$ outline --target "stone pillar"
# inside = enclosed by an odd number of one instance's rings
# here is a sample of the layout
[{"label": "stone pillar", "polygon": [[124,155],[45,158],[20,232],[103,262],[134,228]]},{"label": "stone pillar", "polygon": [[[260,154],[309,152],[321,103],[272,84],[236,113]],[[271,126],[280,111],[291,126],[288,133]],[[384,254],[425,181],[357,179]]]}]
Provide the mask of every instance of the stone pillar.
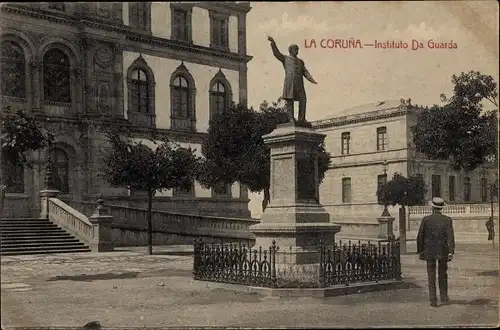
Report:
[{"label": "stone pillar", "polygon": [[49,199],[57,197],[59,193],[58,189],[53,188],[53,179],[51,169],[51,162],[47,162],[45,175],[44,182],[44,189],[39,192],[41,206],[40,204],[40,218],[47,219],[49,218]]},{"label": "stone pillar", "polygon": [[90,247],[92,252],[108,252],[114,250],[111,233],[111,224],[113,221],[113,216],[107,214],[103,205],[104,201],[100,194],[97,201],[98,205],[94,213],[89,219],[93,226],[93,238],[90,243]]},{"label": "stone pillar", "polygon": [[41,101],[42,103],[41,91],[43,91],[43,84],[41,80],[41,76],[42,62],[34,61],[30,63],[31,67],[33,78],[31,85],[31,90],[33,91],[32,108],[34,113],[38,113],[42,112],[42,108]]},{"label": "stone pillar", "polygon": [[317,133],[311,128],[300,126],[293,122],[280,125],[271,133],[263,137],[265,142],[270,148],[271,157],[270,186],[270,202],[262,215],[260,223],[249,228],[256,237],[256,245],[266,249],[271,246],[274,239],[279,249],[277,262],[279,262],[279,253],[291,251],[291,256],[287,256],[288,262],[295,264],[317,264],[319,260],[318,247],[321,241],[328,247],[332,247],[334,243],[334,235],[340,231],[340,226],[330,223],[330,216],[319,202],[318,157],[318,144],[324,140],[325,135]]},{"label": "stone pillar", "polygon": [[377,218],[377,219],[379,223],[379,233],[378,238],[381,239],[387,239],[390,237],[394,237],[393,228],[393,223],[395,219],[395,218],[391,216],[387,209],[387,207],[384,207],[384,210],[381,216]]}]

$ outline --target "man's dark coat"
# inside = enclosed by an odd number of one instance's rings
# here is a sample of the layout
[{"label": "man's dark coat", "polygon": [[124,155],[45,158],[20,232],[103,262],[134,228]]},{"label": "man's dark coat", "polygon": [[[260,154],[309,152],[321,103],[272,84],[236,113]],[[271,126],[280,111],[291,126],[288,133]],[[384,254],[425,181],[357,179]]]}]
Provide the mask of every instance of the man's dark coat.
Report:
[{"label": "man's dark coat", "polygon": [[421,255],[422,259],[429,260],[443,260],[448,258],[448,254],[454,254],[455,246],[453,224],[451,218],[435,211],[434,213],[423,218],[421,224],[417,237],[417,252]]}]

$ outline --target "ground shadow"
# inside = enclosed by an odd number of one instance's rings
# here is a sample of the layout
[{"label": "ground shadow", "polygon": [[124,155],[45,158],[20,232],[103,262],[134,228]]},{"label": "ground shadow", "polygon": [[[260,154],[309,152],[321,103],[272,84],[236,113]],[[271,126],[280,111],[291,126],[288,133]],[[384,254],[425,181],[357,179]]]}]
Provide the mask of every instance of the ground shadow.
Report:
[{"label": "ground shadow", "polygon": [[129,272],[125,273],[114,273],[92,274],[84,274],[69,276],[56,276],[48,279],[45,281],[77,281],[90,282],[98,280],[104,280],[125,279],[136,278],[140,274],[137,272]]},{"label": "ground shadow", "polygon": [[174,251],[170,252],[166,251],[160,251],[158,252],[153,252],[153,255],[163,255],[180,256],[193,256],[195,252],[191,251]]},{"label": "ground shadow", "polygon": [[218,288],[212,288],[212,289],[200,291],[193,291],[184,297],[184,302],[191,305],[209,305],[221,303],[225,303],[224,304],[233,302],[244,303],[258,303],[263,299],[264,295],[254,292],[243,292],[239,291],[229,290]]},{"label": "ground shadow", "polygon": [[499,275],[499,271],[497,270],[487,270],[489,271],[485,271],[477,272],[478,277],[479,276],[489,276],[498,277]]},{"label": "ground shadow", "polygon": [[491,304],[494,302],[493,300],[484,298],[479,298],[477,299],[472,300],[456,299],[452,299],[446,304],[449,305],[460,305],[479,306],[483,306]]}]

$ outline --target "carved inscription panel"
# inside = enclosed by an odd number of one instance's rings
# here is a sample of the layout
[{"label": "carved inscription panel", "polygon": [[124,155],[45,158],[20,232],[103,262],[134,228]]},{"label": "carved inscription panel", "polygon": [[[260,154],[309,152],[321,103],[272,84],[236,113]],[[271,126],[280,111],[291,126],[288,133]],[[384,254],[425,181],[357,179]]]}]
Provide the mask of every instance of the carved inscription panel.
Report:
[{"label": "carved inscription panel", "polygon": [[288,157],[284,158],[278,158],[272,159],[273,163],[272,169],[271,188],[271,202],[275,205],[280,204],[286,201],[291,202],[294,200],[295,185],[294,170],[294,162],[292,157]]}]

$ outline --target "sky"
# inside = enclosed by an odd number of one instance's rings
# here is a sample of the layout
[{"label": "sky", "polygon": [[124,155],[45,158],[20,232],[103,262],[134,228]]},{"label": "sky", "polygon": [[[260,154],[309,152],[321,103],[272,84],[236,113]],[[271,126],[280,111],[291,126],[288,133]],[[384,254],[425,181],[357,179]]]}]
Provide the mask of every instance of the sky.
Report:
[{"label": "sky", "polygon": [[[308,103],[306,116],[309,121],[332,117],[343,110],[357,105],[391,99],[411,98],[413,104],[429,106],[440,103],[440,93],[450,95],[452,91],[451,76],[465,71],[476,70],[493,76],[498,83],[499,59],[499,6],[497,1],[432,1],[350,2],[346,1],[330,2],[251,2],[252,9],[247,16],[247,51],[253,58],[248,65],[248,104],[255,107],[265,100],[272,102],[281,95],[284,73],[282,65],[272,54],[267,36],[273,37],[282,53],[288,54],[288,46],[296,43],[299,47],[299,58],[303,59],[308,70],[319,84],[315,85],[305,81]],[[408,43],[409,49],[376,49],[372,47],[343,49],[335,48],[322,48],[319,43],[323,39],[359,40],[363,44],[373,44],[376,40],[380,42],[391,41]],[[457,49],[429,49],[426,44],[430,39],[441,42],[455,42]],[[255,218],[260,216],[261,195],[251,194],[250,210]],[[412,39],[423,43],[426,47],[422,49],[412,50]],[[317,47],[306,48],[305,44],[311,45],[311,39],[315,39]]]}]

